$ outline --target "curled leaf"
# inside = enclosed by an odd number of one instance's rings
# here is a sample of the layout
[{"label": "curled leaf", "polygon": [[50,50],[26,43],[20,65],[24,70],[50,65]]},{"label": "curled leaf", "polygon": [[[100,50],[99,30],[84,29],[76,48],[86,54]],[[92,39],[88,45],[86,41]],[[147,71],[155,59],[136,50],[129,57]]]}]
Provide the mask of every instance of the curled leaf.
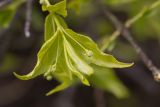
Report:
[{"label": "curled leaf", "polygon": [[33,70],[33,71],[26,75],[21,76],[15,73],[14,73],[16,77],[20,79],[25,80],[31,79],[48,71],[55,61],[56,60],[57,52],[58,51],[57,48],[57,43],[59,43],[55,40],[58,38],[56,38],[59,34],[58,30],[51,39],[46,42],[45,43],[40,50],[38,54],[38,58],[37,63],[34,69]]}]

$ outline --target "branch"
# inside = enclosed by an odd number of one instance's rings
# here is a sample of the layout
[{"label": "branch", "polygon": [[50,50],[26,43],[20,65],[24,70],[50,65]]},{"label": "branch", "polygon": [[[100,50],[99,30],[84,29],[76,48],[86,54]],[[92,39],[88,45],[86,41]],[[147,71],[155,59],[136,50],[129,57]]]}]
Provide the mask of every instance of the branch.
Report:
[{"label": "branch", "polygon": [[[146,16],[150,13],[154,11],[160,4],[160,0],[157,0],[157,1],[148,6],[147,6],[143,8],[142,9],[139,13],[125,22],[124,26],[127,28],[129,28],[135,23],[142,18]],[[109,37],[108,42],[105,43],[101,48],[102,51],[106,50],[108,47],[112,42],[113,41],[119,36],[120,36],[121,32],[121,30],[122,30],[120,26],[114,26],[118,29],[114,32],[113,32],[111,36]],[[106,16],[113,22],[114,22],[115,25],[118,25],[118,23],[116,19],[115,20],[114,16],[111,16],[110,13],[107,12],[108,15]],[[104,12],[105,10],[104,6],[103,5],[101,8]],[[101,3],[97,1],[97,3],[99,6],[103,4],[99,4]]]},{"label": "branch", "polygon": [[135,16],[127,21],[126,20],[125,27],[128,28],[132,26],[130,25],[132,25],[140,19],[146,16],[150,13],[154,11],[154,10],[160,6],[160,0],[158,0],[154,2],[149,6],[145,7]]},{"label": "branch", "polygon": [[27,0],[26,11],[26,19],[24,29],[25,36],[28,38],[30,37],[30,27],[32,14],[32,4],[33,0]]},{"label": "branch", "polygon": [[[127,21],[125,25],[122,24],[121,21],[117,20],[119,19],[117,18],[106,8],[98,1],[100,0],[96,0],[99,6],[103,12],[106,17],[107,18],[114,24],[117,30],[114,32],[118,32],[120,33],[116,33],[117,38],[121,33],[122,35],[134,48],[137,53],[137,55],[138,53],[143,62],[152,73],[155,79],[155,80],[160,81],[160,71],[147,56],[143,51],[141,48],[136,42],[133,38],[131,34],[127,28],[129,27],[135,22],[139,19],[143,17],[145,14],[147,12],[153,9],[159,5],[160,3],[160,1],[155,2],[152,6],[151,4],[151,7],[148,8],[147,11],[143,12],[142,16],[141,14],[140,16],[139,14],[132,19],[128,21]],[[113,34],[114,36],[114,33]]]},{"label": "branch", "polygon": [[1,8],[7,4],[13,1],[11,0],[4,0],[0,2],[0,8]]}]

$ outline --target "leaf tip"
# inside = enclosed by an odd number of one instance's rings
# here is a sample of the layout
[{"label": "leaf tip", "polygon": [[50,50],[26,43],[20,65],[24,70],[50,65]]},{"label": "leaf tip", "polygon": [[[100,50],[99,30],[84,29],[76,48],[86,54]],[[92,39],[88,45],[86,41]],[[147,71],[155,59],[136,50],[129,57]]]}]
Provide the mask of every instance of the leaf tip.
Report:
[{"label": "leaf tip", "polygon": [[13,72],[14,76],[19,79],[24,80],[32,79],[30,78],[32,77],[25,75],[22,76],[20,75],[15,72]]},{"label": "leaf tip", "polygon": [[88,80],[86,79],[85,78],[82,82],[83,84],[87,86],[91,86]]}]

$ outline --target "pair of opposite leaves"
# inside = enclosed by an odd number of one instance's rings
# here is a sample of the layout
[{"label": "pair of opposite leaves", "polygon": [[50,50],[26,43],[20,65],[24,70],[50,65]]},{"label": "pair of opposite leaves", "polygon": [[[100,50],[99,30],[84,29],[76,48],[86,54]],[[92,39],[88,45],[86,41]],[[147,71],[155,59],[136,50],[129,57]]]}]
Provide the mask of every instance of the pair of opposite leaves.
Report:
[{"label": "pair of opposite leaves", "polygon": [[53,77],[57,79],[61,84],[46,94],[48,95],[52,94],[56,92],[64,89],[68,87],[72,84],[76,82],[78,78],[80,79],[82,83],[89,86],[90,84],[87,78],[95,72],[96,68],[102,67],[113,68],[122,68],[131,66],[132,64],[123,63],[118,61],[111,55],[101,52],[97,45],[88,37],[77,33],[68,28],[64,21],[59,15],[63,16],[67,16],[66,5],[66,0],[64,0],[54,5],[46,4],[47,3],[42,3],[42,10],[47,11],[49,11],[49,15],[46,17],[45,24],[45,42],[41,48],[38,54],[38,60],[36,65],[32,72],[26,75],[22,76],[19,75],[15,73],[13,74],[20,79],[25,80],[31,79],[38,76],[42,74],[46,77],[47,80],[51,80]]}]

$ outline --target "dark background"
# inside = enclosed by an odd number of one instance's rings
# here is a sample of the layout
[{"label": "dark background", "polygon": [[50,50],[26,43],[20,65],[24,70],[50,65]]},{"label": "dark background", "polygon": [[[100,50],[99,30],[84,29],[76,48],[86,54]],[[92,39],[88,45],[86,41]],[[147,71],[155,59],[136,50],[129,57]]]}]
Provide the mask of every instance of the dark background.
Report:
[{"label": "dark background", "polygon": [[[26,74],[32,70],[36,62],[36,55],[41,46],[43,42],[43,33],[44,19],[47,13],[41,12],[41,8],[37,0],[35,0],[33,4],[33,10],[31,26],[31,37],[27,39],[24,35],[25,10],[26,5],[24,4],[19,8],[9,28],[0,30],[0,107],[96,107],[97,104],[95,92],[95,88],[91,87],[87,87],[83,85],[78,85],[71,87],[68,89],[57,93],[48,97],[45,96],[46,91],[47,92],[58,84],[57,80],[48,81],[41,77],[36,78],[28,81],[22,81],[16,78],[12,73],[15,72]],[[107,107],[159,107],[160,103],[160,84],[154,80],[151,73],[142,62],[140,57],[136,53],[134,49],[124,38],[120,36],[115,47],[111,53],[120,60],[133,62],[135,63],[133,67],[125,69],[115,69],[118,76],[130,91],[130,97],[123,99],[119,99],[115,97],[111,94],[107,92],[102,93],[104,94],[103,99]],[[73,10],[69,9],[69,16],[65,19],[70,28],[74,29],[75,31],[80,32],[91,35],[91,38],[97,41],[104,36],[110,35],[115,29],[110,21],[106,19],[100,9],[96,5],[93,1],[90,1],[85,4],[85,2],[80,14],[78,16]],[[136,40],[156,66],[160,67],[160,43],[159,39],[160,35],[160,20],[156,20],[160,17],[160,12],[157,12],[155,16],[154,15],[148,18],[144,18],[137,22],[130,30]],[[156,0],[149,0],[146,2],[142,1],[132,2],[120,4],[116,4],[106,3],[110,8],[109,9],[123,22],[132,16],[140,10],[144,6]],[[157,24],[156,27],[150,25],[148,20],[153,20],[152,24]],[[141,4],[137,3],[141,2]]]}]

